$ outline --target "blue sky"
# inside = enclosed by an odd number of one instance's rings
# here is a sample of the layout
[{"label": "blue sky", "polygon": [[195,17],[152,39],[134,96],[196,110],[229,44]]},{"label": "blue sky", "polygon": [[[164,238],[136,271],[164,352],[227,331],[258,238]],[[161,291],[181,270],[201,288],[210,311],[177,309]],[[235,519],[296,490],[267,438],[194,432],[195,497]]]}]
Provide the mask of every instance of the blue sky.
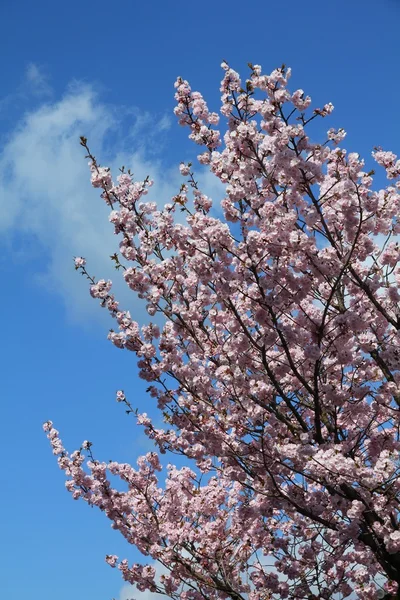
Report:
[{"label": "blue sky", "polygon": [[[179,74],[202,92],[213,109],[218,108],[222,59],[243,73],[249,61],[263,66],[266,72],[284,63],[293,68],[292,88],[301,87],[320,105],[331,100],[336,110],[326,126],[344,127],[348,132],[346,147],[369,157],[374,145],[399,151],[399,35],[400,3],[396,0],[370,1],[302,2],[189,2],[76,0],[66,2],[2,0],[0,7],[2,95],[0,99],[0,264],[3,292],[1,299],[1,399],[0,440],[3,463],[0,503],[0,559],[1,563],[0,596],[12,600],[65,600],[150,598],[150,594],[127,593],[118,574],[103,562],[107,553],[138,560],[137,554],[124,543],[101,514],[70,498],[41,428],[42,421],[52,418],[71,451],[85,439],[93,440],[96,456],[105,460],[133,461],[149,447],[115,400],[115,391],[122,387],[134,405],[151,413],[151,400],[145,396],[145,385],[137,378],[134,356],[116,350],[105,338],[111,323],[89,295],[85,281],[73,271],[72,255],[86,256],[90,271],[99,277],[114,276],[108,257],[117,247],[102,202],[90,187],[87,166],[77,140],[84,133],[102,164],[131,165],[139,178],[149,174],[156,180],[155,195],[166,202],[179,186],[178,163],[197,154],[173,118],[173,82]],[[139,319],[146,317],[143,310],[119,283],[118,295]],[[206,178],[202,181],[212,196],[220,191]]]}]

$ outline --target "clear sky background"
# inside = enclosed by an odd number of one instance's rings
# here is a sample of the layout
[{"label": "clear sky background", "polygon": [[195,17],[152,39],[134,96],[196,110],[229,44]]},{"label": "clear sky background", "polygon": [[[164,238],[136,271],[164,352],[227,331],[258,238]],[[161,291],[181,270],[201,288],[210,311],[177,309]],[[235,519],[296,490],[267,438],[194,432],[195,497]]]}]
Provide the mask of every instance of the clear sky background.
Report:
[{"label": "clear sky background", "polygon": [[[97,458],[134,462],[138,455],[149,450],[147,442],[115,401],[115,390],[122,388],[135,406],[154,414],[143,383],[137,377],[134,356],[115,349],[105,338],[112,324],[103,310],[89,296],[86,283],[73,269],[72,256],[85,255],[89,270],[98,277],[116,277],[108,257],[118,246],[107,220],[107,209],[90,186],[88,169],[77,138],[84,134],[102,164],[131,166],[139,178],[149,174],[156,180],[155,197],[165,202],[179,187],[178,163],[197,155],[173,117],[173,82],[179,74],[204,94],[213,110],[219,107],[220,62],[224,59],[243,74],[249,61],[270,71],[283,63],[293,68],[292,89],[302,87],[319,105],[331,101],[335,106],[334,116],[323,124],[347,129],[346,147],[369,158],[373,145],[399,152],[400,46],[399,42],[400,4],[398,0],[277,1],[221,2],[106,0],[35,1],[1,0],[0,68],[2,85],[0,104],[0,210],[1,328],[0,439],[2,463],[0,505],[0,597],[9,600],[98,600],[150,598],[151,594],[129,593],[117,572],[104,563],[105,554],[115,554],[133,561],[140,559],[99,512],[71,499],[40,425],[51,417],[70,450],[77,449],[85,438],[93,441]],[[143,310],[120,283],[117,289],[122,301],[139,319],[146,318]],[[220,189],[205,177],[202,182],[216,199]]]}]

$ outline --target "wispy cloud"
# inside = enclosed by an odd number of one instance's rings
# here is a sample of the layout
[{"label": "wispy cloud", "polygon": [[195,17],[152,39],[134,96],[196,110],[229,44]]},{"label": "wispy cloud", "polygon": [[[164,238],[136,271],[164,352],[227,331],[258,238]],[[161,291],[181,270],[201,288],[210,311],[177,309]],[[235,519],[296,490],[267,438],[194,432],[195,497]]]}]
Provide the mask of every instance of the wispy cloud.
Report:
[{"label": "wispy cloud", "polygon": [[[18,257],[14,256],[27,277],[31,271],[40,283],[62,296],[71,317],[85,320],[104,311],[97,310],[86,289],[86,284],[73,269],[72,259],[75,254],[87,257],[90,270],[95,276],[116,279],[118,292],[131,301],[132,297],[113,268],[109,257],[118,247],[118,241],[112,233],[112,227],[108,222],[108,209],[99,197],[99,191],[91,189],[88,165],[79,142],[79,136],[84,134],[99,157],[116,171],[123,164],[132,168],[138,180],[149,174],[157,182],[152,193],[165,202],[178,190],[180,181],[178,170],[165,168],[157,157],[146,158],[146,148],[142,140],[153,135],[152,127],[159,132],[168,128],[168,119],[162,118],[157,122],[136,109],[130,117],[137,126],[137,139],[129,136],[129,149],[119,153],[110,146],[110,139],[118,138],[123,109],[103,104],[91,86],[74,83],[57,102],[42,102],[38,108],[25,115],[11,134],[0,156],[0,231],[3,241],[16,251],[18,245]],[[44,83],[35,65],[31,65],[27,72],[31,81],[37,85]],[[29,262],[32,245],[40,249],[41,262]]]},{"label": "wispy cloud", "polygon": [[29,86],[31,91],[36,94],[42,96],[46,96],[51,95],[52,91],[51,87],[45,74],[43,70],[35,63],[29,63],[26,69],[25,76],[26,82]]},{"label": "wispy cloud", "polygon": [[[8,137],[0,157],[0,233],[3,244],[7,244],[11,257],[25,273],[25,277],[34,277],[36,281],[62,297],[70,318],[87,322],[96,319],[107,320],[106,312],[96,308],[87,291],[87,282],[74,271],[72,259],[76,254],[87,258],[89,272],[99,278],[111,278],[115,284],[116,294],[123,307],[140,311],[144,317],[144,303],[137,303],[123,281],[120,273],[116,273],[109,257],[118,249],[118,241],[108,220],[108,208],[99,197],[99,191],[91,188],[89,171],[83,150],[79,145],[79,137],[84,134],[89,140],[91,148],[102,163],[111,167],[115,176],[121,164],[131,168],[139,181],[149,175],[155,182],[148,197],[161,206],[177,193],[183,180],[177,164],[172,166],[167,152],[167,160],[162,159],[163,142],[167,137],[172,121],[168,115],[158,117],[134,107],[111,106],[104,103],[91,85],[73,82],[63,96],[55,101],[43,97],[30,112],[26,113]],[[215,199],[222,198],[223,188],[212,174],[198,170],[198,179],[203,191]],[[32,86],[45,92],[47,81],[39,67],[32,63],[27,67],[26,76]]]}]

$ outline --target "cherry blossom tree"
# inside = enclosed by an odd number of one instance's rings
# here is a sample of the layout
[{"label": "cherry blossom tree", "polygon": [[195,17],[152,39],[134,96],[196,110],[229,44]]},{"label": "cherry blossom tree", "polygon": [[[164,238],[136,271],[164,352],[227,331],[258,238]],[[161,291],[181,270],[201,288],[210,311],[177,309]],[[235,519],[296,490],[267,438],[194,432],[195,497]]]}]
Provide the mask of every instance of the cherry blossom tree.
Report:
[{"label": "cherry blossom tree", "polygon": [[[400,162],[394,154],[376,147],[372,157],[385,170],[390,185],[374,190],[374,171],[365,172],[362,158],[341,148],[345,131],[331,129],[319,144],[310,137],[316,121],[332,113],[332,104],[313,109],[303,90],[288,91],[289,70],[284,66],[264,76],[259,65],[251,65],[246,82],[224,62],[221,114],[225,131],[218,131],[219,118],[185,79],[176,80],[176,116],[202,150],[198,158],[224,185],[224,198],[218,207],[199,187],[193,165],[181,163],[182,187],[165,207],[144,200],[152,180],[135,181],[131,172],[123,169],[114,182],[108,168],[101,167],[82,138],[90,163],[92,183],[111,210],[110,220],[120,238],[119,253],[112,257],[128,285],[146,304],[151,320],[141,327],[111,294],[111,281],[92,279],[83,258],[75,258],[75,268],[90,280],[90,292],[118,323],[108,336],[115,346],[136,353],[141,377],[149,383],[148,393],[164,416],[165,428],[157,428],[147,414],[138,414],[122,390],[116,396],[154,443],[154,451],[139,458],[136,465],[101,462],[92,453],[92,443],[85,441],[79,450],[69,454],[50,420],[44,426],[73,497],[101,509],[126,539],[148,558],[139,565],[109,554],[105,560],[140,590],[149,590],[185,600],[345,599],[400,598],[399,439],[400,404],[399,215]],[[184,467],[169,465],[164,476],[159,454],[184,456]],[[162,565],[163,576],[156,577],[155,563]],[[117,476],[124,487],[111,484]]]}]

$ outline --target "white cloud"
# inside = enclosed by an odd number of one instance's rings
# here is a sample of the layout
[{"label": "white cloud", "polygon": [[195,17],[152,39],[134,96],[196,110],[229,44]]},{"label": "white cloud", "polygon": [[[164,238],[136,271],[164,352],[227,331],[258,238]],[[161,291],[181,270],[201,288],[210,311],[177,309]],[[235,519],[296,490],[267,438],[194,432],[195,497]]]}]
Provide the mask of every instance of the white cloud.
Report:
[{"label": "white cloud", "polygon": [[[122,165],[132,169],[138,181],[149,175],[155,183],[148,197],[161,206],[177,193],[183,180],[176,165],[172,168],[161,160],[163,134],[172,126],[169,115],[157,119],[147,112],[134,108],[118,107],[104,104],[90,85],[75,82],[70,85],[63,97],[55,101],[42,101],[39,106],[27,113],[9,135],[0,157],[0,234],[18,268],[24,271],[23,277],[35,278],[38,283],[61,295],[66,306],[68,317],[85,322],[100,318],[109,328],[112,324],[105,311],[98,308],[88,292],[88,282],[78,275],[73,268],[73,256],[83,256],[87,259],[88,271],[98,278],[111,278],[115,286],[115,292],[123,308],[131,309],[135,302],[135,315],[139,311],[144,316],[144,305],[138,303],[123,281],[121,274],[116,272],[109,257],[118,249],[119,239],[113,235],[113,228],[108,221],[109,209],[99,197],[99,191],[91,188],[89,168],[78,140],[82,134],[88,138],[90,147],[101,163],[111,167],[115,176]],[[223,188],[214,176],[195,165],[201,188],[218,203],[223,193]],[[38,89],[48,84],[38,65],[32,63],[27,68],[26,79]],[[179,213],[176,218],[184,220],[184,216]]]},{"label": "white cloud", "polygon": [[52,93],[51,88],[44,73],[40,67],[35,63],[29,63],[26,69],[25,75],[26,81],[33,92],[38,95],[49,95]]},{"label": "white cloud", "polygon": [[133,586],[126,584],[121,588],[119,596],[119,600],[133,600],[135,592]]},{"label": "white cloud", "polygon": [[[107,155],[115,173],[122,164],[132,167],[137,179],[150,175],[156,182],[153,193],[164,203],[178,190],[180,181],[178,170],[163,169],[159,160],[146,160],[144,144],[145,131],[152,137],[151,126],[158,131],[168,128],[168,118],[163,118],[158,123],[137,111],[129,112],[137,126],[138,140],[132,139],[133,151],[110,154],[107,140],[112,136],[118,136],[122,112],[125,116],[128,111],[102,104],[91,86],[74,83],[58,102],[45,103],[25,116],[11,134],[0,156],[0,232],[3,242],[15,249],[18,268],[25,269],[25,276],[34,276],[44,285],[63,296],[69,315],[76,319],[88,320],[94,315],[105,314],[89,296],[86,283],[74,270],[72,260],[75,255],[86,256],[88,263],[88,270],[99,278],[110,278],[117,283],[118,294],[131,303],[133,296],[113,268],[109,256],[118,249],[118,241],[108,220],[109,209],[99,197],[99,191],[91,188],[89,171],[83,150],[79,145],[79,135],[86,135],[91,147],[104,165]],[[33,247],[39,247],[46,257],[40,264],[37,259],[29,263],[29,255]],[[27,73],[32,82],[40,83],[42,77],[34,64],[29,66]],[[16,238],[19,244],[23,248],[17,250]]]}]

